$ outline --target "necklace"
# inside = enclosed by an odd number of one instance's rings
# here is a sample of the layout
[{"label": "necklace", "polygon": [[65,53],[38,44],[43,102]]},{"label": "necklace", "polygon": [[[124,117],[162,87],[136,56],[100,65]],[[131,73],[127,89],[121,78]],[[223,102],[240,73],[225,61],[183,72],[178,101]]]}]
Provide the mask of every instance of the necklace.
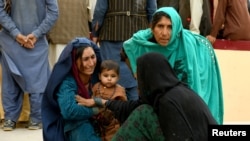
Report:
[{"label": "necklace", "polygon": [[[99,83],[98,88],[98,92],[102,98],[104,96],[102,95],[106,92],[104,91],[103,92],[102,94],[100,89],[101,83]],[[111,99],[114,95],[116,91],[116,84],[112,93],[109,97],[109,98],[106,99]],[[104,88],[103,86],[104,90],[107,88],[107,87],[104,86]]]}]

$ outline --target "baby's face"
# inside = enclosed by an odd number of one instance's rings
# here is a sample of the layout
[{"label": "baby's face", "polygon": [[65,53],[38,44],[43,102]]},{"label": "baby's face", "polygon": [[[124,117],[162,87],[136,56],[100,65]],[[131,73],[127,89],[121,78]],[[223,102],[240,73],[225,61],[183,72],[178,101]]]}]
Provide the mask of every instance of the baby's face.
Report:
[{"label": "baby's face", "polygon": [[102,84],[103,85],[108,88],[111,87],[115,86],[119,79],[119,75],[117,74],[115,70],[108,70],[106,69],[104,70],[100,73],[99,78]]}]

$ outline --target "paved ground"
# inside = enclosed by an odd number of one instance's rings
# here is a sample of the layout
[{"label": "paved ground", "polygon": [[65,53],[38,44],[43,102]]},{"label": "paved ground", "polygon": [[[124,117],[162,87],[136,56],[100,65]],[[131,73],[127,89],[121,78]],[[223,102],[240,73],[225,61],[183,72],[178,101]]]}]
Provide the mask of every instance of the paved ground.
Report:
[{"label": "paved ground", "polygon": [[2,128],[2,121],[0,124],[1,124],[0,135],[0,141],[43,141],[42,136],[42,129],[36,130],[29,130],[26,128],[25,127],[26,123],[19,123],[17,124],[17,128],[15,130],[11,131],[3,131]]},{"label": "paved ground", "polygon": [[[0,141],[43,141],[42,136],[42,129],[36,130],[29,130],[26,128],[25,127],[26,123],[22,122],[19,122],[16,129],[12,131],[3,131],[2,128],[2,123],[0,120],[0,128],[1,126],[0,133]],[[226,124],[235,124],[250,125],[250,122],[231,122],[227,123],[223,123]]]}]

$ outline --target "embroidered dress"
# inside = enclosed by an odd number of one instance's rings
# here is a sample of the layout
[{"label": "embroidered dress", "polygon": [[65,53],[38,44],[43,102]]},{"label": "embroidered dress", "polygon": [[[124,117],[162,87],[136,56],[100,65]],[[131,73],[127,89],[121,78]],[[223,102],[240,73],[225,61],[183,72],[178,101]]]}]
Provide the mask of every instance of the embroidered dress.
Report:
[{"label": "embroidered dress", "polygon": [[[152,107],[146,104],[144,104],[135,109],[121,127],[112,139],[112,141],[118,141],[116,140],[123,141],[128,141],[132,140],[137,141],[164,141],[165,138],[162,131],[159,123],[158,118]],[[139,122],[138,119],[141,119]]]}]

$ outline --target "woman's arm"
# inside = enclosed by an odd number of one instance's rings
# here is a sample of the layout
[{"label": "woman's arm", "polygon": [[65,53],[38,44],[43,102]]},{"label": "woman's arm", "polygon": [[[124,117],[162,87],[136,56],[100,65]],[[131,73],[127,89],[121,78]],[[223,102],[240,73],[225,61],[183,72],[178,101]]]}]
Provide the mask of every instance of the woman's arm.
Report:
[{"label": "woman's arm", "polygon": [[[132,100],[130,101],[112,100],[108,100],[102,99],[100,98],[99,100],[93,99],[86,99],[79,96],[76,96],[76,101],[77,101],[79,105],[83,105],[86,106],[91,107],[99,105],[102,106],[100,105],[104,106],[113,112],[115,116],[119,121],[122,124],[127,118],[133,110],[137,107],[142,104],[142,102],[141,100],[133,101]],[[101,105],[100,104],[101,101]],[[98,101],[100,102],[97,102]]]},{"label": "woman's arm", "polygon": [[108,100],[110,101],[107,101],[105,105],[106,105],[107,108],[113,112],[115,116],[119,121],[122,124],[127,118],[133,110],[137,107],[143,103],[140,100],[132,101],[133,100],[129,101],[111,100]]},{"label": "woman's arm", "polygon": [[76,101],[75,98],[75,96],[77,92],[77,88],[76,83],[72,77],[67,77],[66,80],[64,80],[60,86],[58,91],[57,94],[57,100],[60,108],[61,114],[62,115],[64,119],[77,120],[81,120],[88,119],[99,112],[99,108],[97,107],[91,108],[84,106],[79,105]]}]

